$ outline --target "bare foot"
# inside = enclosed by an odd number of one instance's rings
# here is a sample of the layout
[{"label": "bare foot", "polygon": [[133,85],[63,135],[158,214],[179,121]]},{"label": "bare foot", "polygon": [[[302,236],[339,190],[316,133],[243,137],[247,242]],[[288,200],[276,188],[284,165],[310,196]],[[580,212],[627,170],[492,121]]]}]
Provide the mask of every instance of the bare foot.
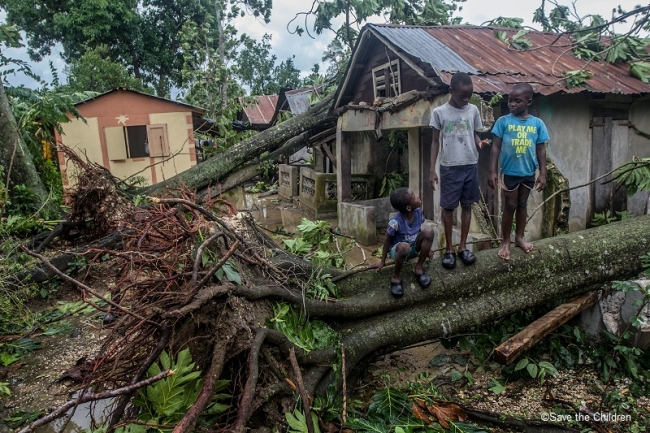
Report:
[{"label": "bare foot", "polygon": [[515,239],[515,245],[519,247],[524,250],[524,252],[528,253],[533,250],[534,247],[533,244],[526,241],[522,238],[518,239]]},{"label": "bare foot", "polygon": [[510,244],[508,243],[502,243],[501,247],[498,252],[498,256],[505,260],[509,260],[510,258]]}]

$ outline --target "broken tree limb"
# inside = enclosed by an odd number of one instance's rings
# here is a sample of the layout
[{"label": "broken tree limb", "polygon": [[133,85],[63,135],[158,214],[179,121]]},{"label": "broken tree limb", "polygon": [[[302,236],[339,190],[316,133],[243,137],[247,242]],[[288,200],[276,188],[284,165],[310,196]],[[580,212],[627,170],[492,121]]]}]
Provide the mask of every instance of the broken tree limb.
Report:
[{"label": "broken tree limb", "polygon": [[210,368],[204,378],[203,386],[195,402],[187,411],[181,420],[174,428],[173,433],[184,433],[192,431],[201,413],[207,408],[211,401],[217,387],[217,383],[221,375],[226,357],[227,350],[232,336],[219,339],[213,350]]},{"label": "broken tree limb", "polygon": [[263,328],[258,330],[250,349],[248,363],[248,376],[240,403],[237,418],[233,430],[236,433],[242,433],[246,430],[246,426],[251,413],[251,407],[253,399],[255,395],[259,373],[259,356],[262,345],[266,336],[267,330]]},{"label": "broken tree limb", "polygon": [[55,267],[44,257],[36,253],[32,252],[23,246],[21,246],[23,252],[40,260],[44,263],[45,266],[49,268],[57,275],[64,280],[69,282],[80,290],[88,293],[126,314],[131,316],[143,322],[146,322],[154,326],[160,328],[159,324],[130,311],[112,300],[107,298],[88,286],[76,280],[60,271]]},{"label": "broken tree limb", "polygon": [[309,144],[307,133],[304,133],[287,141],[283,146],[267,155],[262,157],[257,161],[233,171],[224,178],[219,180],[218,185],[208,188],[204,188],[198,191],[197,196],[197,200],[204,201],[209,198],[212,198],[230,190],[257,176],[262,175],[264,171],[260,167],[260,163],[266,161],[278,161],[281,156],[288,156],[294,153],[303,147]]},{"label": "broken tree limb", "polygon": [[168,188],[185,188],[196,191],[209,186],[246,163],[258,157],[266,151],[272,151],[276,149],[288,140],[312,129],[324,129],[335,123],[337,116],[329,113],[329,109],[333,100],[334,92],[305,112],[289,119],[279,124],[243,141],[222,153],[163,182],[144,188],[143,193],[147,195],[162,193]]},{"label": "broken tree limb", "polygon": [[77,398],[66,403],[48,415],[38,419],[19,431],[18,433],[29,433],[33,431],[37,428],[46,424],[66,414],[69,409],[83,403],[87,402],[113,398],[122,395],[131,393],[138,389],[149,385],[174,374],[173,370],[166,370],[156,375],[143,381],[122,388],[95,394],[86,393]]},{"label": "broken tree limb", "polygon": [[[81,256],[85,258],[87,262],[91,262],[95,256],[102,254],[104,249],[110,249],[121,242],[124,234],[131,233],[128,229],[117,231],[85,247],[76,250],[72,252],[66,252],[50,260],[50,264],[58,270],[63,272],[70,268],[70,263]],[[37,283],[41,283],[49,280],[57,275],[50,267],[45,266],[26,271],[5,279],[5,283],[10,285],[24,282]]]},{"label": "broken tree limb", "polygon": [[591,306],[599,300],[599,293],[595,291],[574,298],[554,309],[529,325],[523,330],[500,345],[495,349],[494,356],[495,361],[503,365],[508,365],[515,361],[521,354],[529,349],[547,335],[568,321],[583,310]]},{"label": "broken tree limb", "polygon": [[308,392],[305,388],[302,376],[301,370],[296,357],[294,348],[291,348],[289,352],[289,357],[294,373],[299,394],[300,395],[304,413],[305,415],[305,421],[307,428],[308,433],[313,433],[314,431],[313,420],[311,414],[310,402],[310,398]]}]

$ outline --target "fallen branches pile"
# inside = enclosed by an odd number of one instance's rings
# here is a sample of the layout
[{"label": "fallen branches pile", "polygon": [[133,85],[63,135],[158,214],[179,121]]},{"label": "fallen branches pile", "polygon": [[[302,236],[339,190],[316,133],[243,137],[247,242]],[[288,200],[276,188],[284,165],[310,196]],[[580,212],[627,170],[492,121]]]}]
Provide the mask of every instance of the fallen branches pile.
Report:
[{"label": "fallen branches pile", "polygon": [[[157,199],[145,209],[132,207],[123,212],[119,222],[122,239],[122,249],[91,250],[95,258],[91,266],[102,260],[110,262],[115,282],[109,294],[101,295],[85,284],[58,271],[41,254],[25,251],[38,258],[58,275],[76,286],[83,294],[86,301],[105,313],[113,330],[96,357],[81,369],[86,373],[83,387],[98,390],[121,388],[138,383],[164,348],[173,353],[189,345],[195,359],[207,373],[200,396],[175,429],[180,432],[191,430],[200,414],[212,398],[215,384],[224,372],[224,367],[242,353],[251,352],[250,369],[259,371],[259,352],[265,336],[256,330],[271,313],[264,302],[255,307],[243,298],[230,296],[238,291],[238,287],[253,287],[259,282],[288,291],[289,276],[266,259],[264,249],[245,238],[248,223],[240,219],[232,219],[241,226],[237,232],[212,211],[216,203],[197,206],[189,195],[182,198]],[[272,369],[265,368],[247,383],[236,382],[233,394],[237,398],[237,387],[241,386],[242,404],[234,415],[236,430],[243,431],[251,415],[261,403],[254,398],[257,394],[256,383],[274,386],[265,394],[292,391],[284,377],[269,378],[268,371],[280,371],[279,366]],[[122,421],[130,393],[125,396],[111,417],[114,426]],[[108,307],[101,307],[91,301],[90,297],[98,297],[107,303]],[[274,339],[282,341],[284,336],[275,332]],[[271,356],[266,362],[282,364]],[[292,346],[284,340],[287,350]],[[222,273],[225,266],[229,272]]]}]

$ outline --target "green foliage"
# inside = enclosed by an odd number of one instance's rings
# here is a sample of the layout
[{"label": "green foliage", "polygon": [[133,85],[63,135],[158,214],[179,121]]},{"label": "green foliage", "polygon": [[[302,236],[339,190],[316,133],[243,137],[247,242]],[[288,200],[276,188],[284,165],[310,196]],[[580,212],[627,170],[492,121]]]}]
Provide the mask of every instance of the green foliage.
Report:
[{"label": "green foliage", "polygon": [[[242,283],[241,275],[235,262],[229,259],[215,272],[214,276],[217,280],[222,281],[226,280],[238,284]],[[209,248],[204,248],[201,257],[201,266],[204,268],[212,268],[219,262],[221,258],[216,252]],[[199,245],[205,241],[205,236],[201,233],[197,239],[197,243],[192,254],[195,259]]]},{"label": "green foliage", "polygon": [[43,416],[45,412],[27,412],[22,411],[15,413],[3,420],[0,420],[0,426],[5,425],[10,428],[15,429],[19,427],[30,423],[34,421]]},{"label": "green foliage", "polygon": [[382,197],[388,197],[397,189],[408,185],[408,173],[399,173],[394,171],[385,174],[381,181],[381,186],[379,196]]},{"label": "green foliage", "polygon": [[567,88],[584,87],[587,85],[586,81],[591,79],[592,75],[591,71],[584,69],[579,70],[575,70],[562,72],[563,77],[566,82]]},{"label": "green foliage", "polygon": [[650,63],[645,61],[638,61],[636,62],[630,62],[630,74],[645,83],[650,83]]},{"label": "green foliage", "polygon": [[341,336],[326,323],[318,320],[310,321],[302,312],[297,314],[289,304],[281,303],[274,306],[274,313],[270,321],[271,326],[275,329],[281,332],[295,345],[301,348],[307,352],[337,345]]},{"label": "green foliage", "polygon": [[540,361],[538,362],[528,357],[523,357],[525,358],[521,358],[515,366],[514,371],[519,371],[525,368],[531,378],[540,380],[540,384],[543,384],[545,380],[547,373],[553,376],[557,376],[559,374],[556,368],[550,363],[546,361]]},{"label": "green foliage", "polygon": [[22,359],[26,355],[40,348],[40,345],[30,338],[23,338],[16,340],[9,340],[1,344],[0,345],[0,365],[6,367],[16,363]]},{"label": "green foliage", "polygon": [[532,42],[527,38],[525,36],[530,30],[521,29],[510,39],[508,36],[506,31],[502,30],[495,30],[494,33],[497,38],[506,44],[510,45],[515,49],[521,51],[529,50],[532,46]]},{"label": "green foliage", "polygon": [[499,17],[488,21],[482,24],[483,25],[495,27],[518,28],[522,28],[523,20],[522,18],[506,17]]},{"label": "green foliage", "polygon": [[489,103],[490,106],[495,106],[499,104],[503,99],[503,95],[499,92],[496,93],[496,94],[492,96],[488,103]]},{"label": "green foliage", "polygon": [[[142,389],[138,390],[138,396],[133,399],[133,404],[141,409],[138,421],[154,424],[174,426],[180,420],[197,399],[202,387],[201,371],[195,369],[189,349],[185,349],[179,352],[175,360],[165,351],[161,354],[160,363],[153,363],[147,373],[147,377],[152,377],[166,370],[173,370],[174,374]],[[231,398],[231,395],[219,393],[226,388],[230,381],[226,380],[220,380],[217,385],[216,393],[205,413],[211,415],[224,412],[230,407],[219,402]],[[132,432],[141,428],[146,430],[145,426],[129,425],[123,429],[118,429],[120,433]],[[155,431],[166,432],[173,430],[156,427]]]},{"label": "green foliage", "polygon": [[246,188],[246,192],[253,194],[261,193],[269,190],[270,189],[268,185],[264,182],[262,181],[258,181],[254,186]]},{"label": "green foliage", "polygon": [[607,224],[614,222],[621,221],[630,217],[634,215],[630,212],[624,211],[616,211],[614,216],[611,212],[607,210],[599,214],[595,214],[591,221],[591,225],[595,227],[601,226]]},{"label": "green foliage", "polygon": [[[10,277],[25,271],[24,264],[30,259],[16,247],[17,244],[10,240],[2,243],[2,248],[0,248],[0,275],[4,276],[0,281],[0,334],[7,334],[20,333],[25,329],[30,327],[34,319],[33,315],[24,303],[36,294],[37,290],[36,285],[31,284],[15,285],[9,283]],[[3,225],[0,223],[0,239],[3,239]],[[0,344],[0,351],[6,350]]]},{"label": "green foliage", "polygon": [[[628,13],[619,7],[612,10],[612,20],[606,21],[601,15],[579,15],[575,9],[553,2],[554,8],[547,13],[544,2],[534,13],[533,21],[542,24],[544,31],[559,33],[565,33],[573,43],[573,53],[577,58],[587,60],[603,60],[610,63],[629,62],[631,69],[631,75],[643,80],[649,80],[648,67],[644,63],[648,56],[647,48],[649,40],[643,36],[648,27],[640,25],[633,26],[631,30],[623,35],[615,32],[614,24],[620,21],[622,16]],[[580,71],[568,71],[567,87],[576,87],[584,85],[587,76],[574,76]],[[647,20],[647,12],[637,8],[628,15],[643,22]]]},{"label": "green foliage", "polygon": [[11,391],[9,388],[9,383],[7,382],[1,382],[0,380],[0,396],[11,396]]},{"label": "green foliage", "polygon": [[[296,408],[293,413],[294,414],[288,412],[284,414],[289,427],[289,433],[307,433],[308,429],[306,421],[306,417],[303,412]],[[311,413],[313,429],[314,433],[320,433],[318,418],[315,413]]]},{"label": "green foliage", "polygon": [[504,393],[506,391],[506,387],[497,380],[495,379],[491,379],[488,389],[497,395]]},{"label": "green foliage", "polygon": [[147,89],[144,85],[141,78],[136,78],[132,74],[122,62],[112,58],[111,51],[107,45],[102,44],[87,49],[80,58],[73,59],[66,70],[68,78],[68,88],[73,91],[90,91],[99,93],[103,93],[118,88],[126,88],[132,90],[143,91],[147,93],[152,93],[154,89]]},{"label": "green foliage", "polygon": [[262,176],[266,179],[270,179],[275,176],[278,172],[278,165],[277,161],[275,161],[268,159],[260,162],[258,166],[262,172]]},{"label": "green foliage", "polygon": [[618,184],[622,184],[626,189],[628,195],[631,196],[640,191],[650,191],[650,158],[644,158],[634,157],[632,161],[628,164],[623,165],[614,172],[613,177]]},{"label": "green foliage", "polygon": [[312,276],[309,280],[305,293],[308,297],[319,300],[325,301],[331,298],[338,299],[338,290],[335,284],[331,280],[331,275],[320,269],[316,270],[318,271],[312,272]]},{"label": "green foliage", "polygon": [[6,367],[17,362],[21,359],[22,359],[22,355],[17,353],[1,352],[0,353],[0,364],[5,367]]},{"label": "green foliage", "polygon": [[315,264],[328,267],[339,268],[344,268],[346,263],[345,258],[355,244],[346,238],[342,238],[333,231],[330,223],[326,221],[313,221],[303,218],[300,225],[298,225],[296,229],[300,236],[293,239],[284,239],[283,242],[287,250],[294,254],[302,257]]}]

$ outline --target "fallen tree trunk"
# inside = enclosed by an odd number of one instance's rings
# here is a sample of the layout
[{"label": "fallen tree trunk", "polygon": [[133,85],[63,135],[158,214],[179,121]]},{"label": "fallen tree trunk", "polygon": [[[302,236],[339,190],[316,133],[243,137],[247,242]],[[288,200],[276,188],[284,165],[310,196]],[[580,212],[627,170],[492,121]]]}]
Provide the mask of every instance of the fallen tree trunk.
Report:
[{"label": "fallen tree trunk", "polygon": [[[202,201],[228,191],[255,177],[263,174],[263,170],[260,166],[260,163],[266,161],[277,161],[282,156],[289,156],[308,144],[308,134],[304,133],[289,140],[280,148],[261,158],[257,161],[243,166],[229,174],[224,178],[220,179],[218,186],[213,188],[202,188],[197,195],[197,200]],[[208,197],[208,190],[210,194]]]},{"label": "fallen tree trunk", "polygon": [[[323,309],[323,304],[306,304],[306,310],[312,316],[335,317],[343,337],[348,373],[364,360],[420,342],[454,335],[474,326],[558,299],[570,297],[602,286],[610,281],[628,278],[643,270],[639,255],[650,250],[650,216],[644,216],[601,227],[535,242],[535,248],[529,255],[517,250],[510,261],[502,261],[493,249],[479,252],[476,264],[470,267],[461,266],[452,271],[444,270],[437,260],[429,263],[427,270],[433,278],[432,287],[423,291],[410,274],[412,267],[402,268],[406,295],[396,300],[390,296],[388,285],[392,268],[382,269],[379,277],[373,272],[358,273],[337,283],[343,298]],[[316,363],[333,355],[332,349],[309,353]],[[335,378],[330,372],[313,391],[322,393]]]},{"label": "fallen tree trunk", "polygon": [[336,116],[328,114],[333,97],[332,93],[305,112],[289,119],[242,142],[224,152],[210,159],[163,182],[144,188],[143,193],[148,195],[162,193],[168,188],[187,188],[195,191],[208,187],[235,170],[266,152],[275,150],[288,140],[310,130],[319,131],[331,127],[336,121]]}]

